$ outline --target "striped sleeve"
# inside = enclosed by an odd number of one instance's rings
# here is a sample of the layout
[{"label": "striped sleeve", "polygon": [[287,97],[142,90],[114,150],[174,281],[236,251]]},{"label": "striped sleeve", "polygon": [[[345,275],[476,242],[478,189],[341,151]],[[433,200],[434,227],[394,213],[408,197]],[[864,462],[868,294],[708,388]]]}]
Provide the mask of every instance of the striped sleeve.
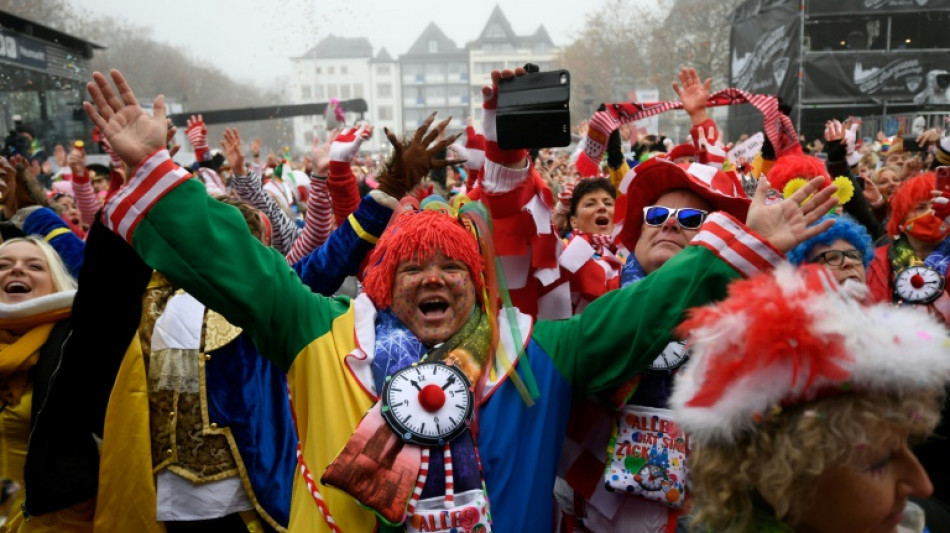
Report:
[{"label": "striped sleeve", "polygon": [[333,214],[329,194],[329,190],[326,179],[314,177],[311,180],[305,219],[305,225],[301,234],[293,243],[291,251],[286,255],[288,263],[292,265],[324,243],[330,235]]},{"label": "striped sleeve", "polygon": [[75,197],[78,209],[80,210],[82,223],[87,226],[91,226],[95,220],[95,217],[100,208],[95,192],[89,180],[73,179],[73,193]]},{"label": "striped sleeve", "polygon": [[150,208],[170,191],[190,178],[190,174],[173,162],[167,150],[163,148],[150,155],[135,169],[132,180],[109,200],[103,212],[103,223],[111,230],[130,243],[135,230]]},{"label": "striped sleeve", "polygon": [[344,162],[331,161],[329,167],[328,187],[329,186],[333,209],[335,226],[340,227],[349,215],[357,209],[360,203],[360,196],[356,178],[349,164]]},{"label": "striped sleeve", "polygon": [[272,197],[263,191],[261,179],[258,173],[252,171],[244,176],[233,176],[230,182],[239,198],[249,203],[267,216],[273,228],[272,246],[283,254],[287,254],[291,249],[293,243],[301,233],[301,229],[289,218]]},{"label": "striped sleeve", "polygon": [[705,247],[746,277],[750,277],[761,272],[769,271],[776,265],[784,259],[783,254],[766,241],[754,233],[732,216],[722,212],[712,213],[690,243]]}]

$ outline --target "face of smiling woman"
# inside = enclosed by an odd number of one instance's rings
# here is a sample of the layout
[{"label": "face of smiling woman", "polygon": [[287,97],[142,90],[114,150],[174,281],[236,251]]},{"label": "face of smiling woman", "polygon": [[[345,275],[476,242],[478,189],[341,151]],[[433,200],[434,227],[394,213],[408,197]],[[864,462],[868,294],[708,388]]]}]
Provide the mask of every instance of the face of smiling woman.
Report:
[{"label": "face of smiling woman", "polygon": [[39,248],[30,242],[22,241],[9,244],[0,250],[0,302],[9,304],[21,302],[53,293],[54,285],[48,263]]},{"label": "face of smiling woman", "polygon": [[407,260],[400,262],[396,268],[392,296],[392,311],[412,333],[424,343],[430,346],[446,341],[462,327],[471,315],[476,301],[475,287],[468,269],[464,263],[438,252],[429,260]]}]

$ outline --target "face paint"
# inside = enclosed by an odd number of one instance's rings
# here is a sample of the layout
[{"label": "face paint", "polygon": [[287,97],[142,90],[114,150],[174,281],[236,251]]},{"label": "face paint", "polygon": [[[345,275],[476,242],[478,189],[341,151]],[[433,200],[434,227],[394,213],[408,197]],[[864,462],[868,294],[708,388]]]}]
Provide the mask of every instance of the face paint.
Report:
[{"label": "face paint", "polygon": [[446,257],[438,251],[431,259],[423,261],[412,260],[402,261],[396,269],[392,295],[392,311],[424,344],[433,345],[443,342],[460,330],[472,313],[476,301],[474,284],[468,269],[463,262]]}]

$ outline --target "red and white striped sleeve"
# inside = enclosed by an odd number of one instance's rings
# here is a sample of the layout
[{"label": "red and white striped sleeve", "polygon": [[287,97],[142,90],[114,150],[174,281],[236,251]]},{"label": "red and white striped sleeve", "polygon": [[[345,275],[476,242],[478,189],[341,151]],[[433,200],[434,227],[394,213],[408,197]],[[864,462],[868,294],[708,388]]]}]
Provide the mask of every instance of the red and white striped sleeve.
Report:
[{"label": "red and white striped sleeve", "polygon": [[134,171],[132,179],[108,201],[102,214],[103,222],[108,228],[131,244],[133,234],[137,226],[156,203],[170,191],[190,178],[190,173],[173,162],[167,150],[163,148],[149,155]]},{"label": "red and white striped sleeve", "polygon": [[304,227],[302,232],[294,242],[291,250],[286,256],[288,263],[292,265],[315,250],[327,240],[331,231],[333,213],[327,180],[313,176],[311,180]]},{"label": "red and white striped sleeve", "polygon": [[100,207],[97,197],[91,183],[88,171],[86,175],[81,177],[74,175],[72,188],[78,209],[80,210],[82,223],[87,226],[91,226]]},{"label": "red and white striped sleeve", "polygon": [[757,274],[770,271],[779,263],[784,260],[784,255],[768,242],[730,215],[722,212],[715,212],[710,215],[690,244],[703,246],[711,251],[746,277],[751,277]]}]

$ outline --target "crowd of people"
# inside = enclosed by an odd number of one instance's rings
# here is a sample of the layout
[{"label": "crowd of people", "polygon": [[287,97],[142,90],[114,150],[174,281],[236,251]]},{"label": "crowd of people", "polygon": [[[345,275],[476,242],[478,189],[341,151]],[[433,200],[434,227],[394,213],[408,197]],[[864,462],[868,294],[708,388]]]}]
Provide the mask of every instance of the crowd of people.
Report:
[{"label": "crowd of people", "polygon": [[[672,84],[679,99],[662,107],[686,111],[693,127],[682,143],[635,131],[646,106],[635,103],[605,104],[581,126],[571,148],[500,149],[495,106],[501,80],[529,74],[520,69],[491,72],[479,129],[470,121],[462,134],[446,135],[450,120],[429,116],[415,132],[380,131],[332,112],[333,129],[304,156],[263,154],[262,144],[229,127],[214,151],[201,115],[182,124],[196,160],[181,161],[161,96],[146,114],[121,72],[94,73],[85,107],[112,165],[88,165],[84,139],[54,150],[55,166],[26,157],[0,158],[0,401],[0,476],[3,480],[0,531],[23,532],[591,532],[950,532],[950,481],[942,461],[950,364],[950,294],[950,136],[940,129],[915,132],[920,152],[908,152],[896,138],[860,139],[860,120],[829,118],[821,142],[805,143],[781,115],[775,98],[728,89],[712,93],[709,82],[687,67]],[[763,111],[762,147],[755,156],[736,157],[707,108],[746,101]],[[361,152],[363,141],[384,134],[393,148],[381,158]]]}]

